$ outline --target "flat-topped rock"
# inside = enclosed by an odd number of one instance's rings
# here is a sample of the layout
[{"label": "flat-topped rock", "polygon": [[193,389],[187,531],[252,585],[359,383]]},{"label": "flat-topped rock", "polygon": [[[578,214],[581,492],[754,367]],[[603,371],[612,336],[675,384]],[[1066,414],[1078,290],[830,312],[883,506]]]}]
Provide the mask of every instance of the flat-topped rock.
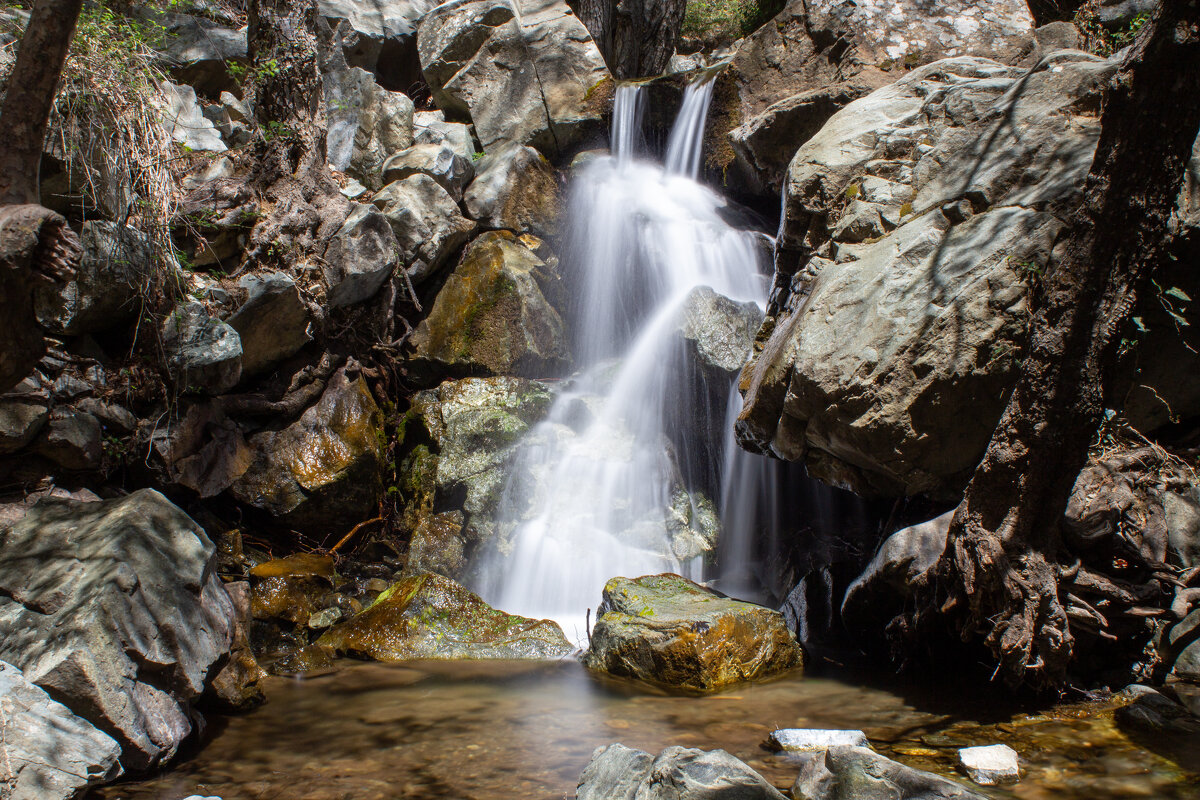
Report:
[{"label": "flat-topped rock", "polygon": [[1018,754],[1012,748],[1002,744],[964,748],[958,750],[959,762],[971,780],[980,785],[986,786],[1005,785],[1018,782],[1020,778]]},{"label": "flat-topped rock", "polygon": [[869,742],[864,732],[859,730],[793,729],[778,729],[769,734],[768,746],[781,751],[802,752],[827,749],[832,746],[848,746],[869,747]]},{"label": "flat-topped rock", "polygon": [[743,681],[757,679],[803,665],[803,653],[778,611],[721,596],[678,575],[664,574],[635,578],[613,578],[606,586],[585,662],[590,668],[666,686],[708,692]]}]

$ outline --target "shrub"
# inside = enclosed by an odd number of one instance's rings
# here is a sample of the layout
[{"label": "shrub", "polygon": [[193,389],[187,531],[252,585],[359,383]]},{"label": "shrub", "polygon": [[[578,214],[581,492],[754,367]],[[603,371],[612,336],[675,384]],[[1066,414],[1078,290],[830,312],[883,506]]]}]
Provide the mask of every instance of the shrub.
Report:
[{"label": "shrub", "polygon": [[728,43],[751,33],[782,10],[785,4],[784,0],[688,0],[681,32],[684,37],[697,40],[709,46]]}]

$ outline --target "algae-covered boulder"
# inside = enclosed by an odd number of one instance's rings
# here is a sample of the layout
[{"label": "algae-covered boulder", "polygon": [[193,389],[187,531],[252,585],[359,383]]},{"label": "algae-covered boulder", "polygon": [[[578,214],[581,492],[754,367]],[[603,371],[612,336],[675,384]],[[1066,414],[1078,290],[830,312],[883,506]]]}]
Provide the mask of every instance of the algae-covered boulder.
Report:
[{"label": "algae-covered boulder", "polygon": [[585,662],[588,667],[665,686],[709,692],[743,681],[765,677],[803,664],[803,653],[779,612],[716,594],[678,575],[664,574],[632,578],[613,578],[606,586]]},{"label": "algae-covered boulder", "polygon": [[282,523],[299,530],[324,535],[349,528],[356,522],[373,516],[382,490],[382,415],[362,376],[349,377],[344,369],[334,373],[319,401],[303,413],[299,420],[282,430],[259,433],[248,440],[253,453],[251,464],[230,489],[235,499],[271,513]]},{"label": "algae-covered boulder", "polygon": [[[422,392],[414,397],[411,414],[414,422],[422,426],[434,448],[420,447],[406,462],[404,486],[406,503],[415,509],[445,506],[454,497],[466,517],[464,533],[470,542],[487,538],[493,530],[493,517],[510,473],[513,456],[519,442],[534,424],[544,417],[552,401],[552,395],[545,384],[520,378],[496,377],[447,381],[435,390]],[[414,514],[413,525],[420,526],[420,514]]]},{"label": "algae-covered boulder", "polygon": [[574,650],[556,623],[510,615],[489,606],[476,595],[444,576],[427,573],[404,578],[380,595],[372,605],[346,622],[332,628],[318,640],[317,644],[351,656],[389,662],[417,659],[536,659],[561,658]]},{"label": "algae-covered boulder", "polygon": [[566,368],[570,356],[564,323],[555,307],[562,290],[556,259],[542,260],[526,243],[540,248],[540,242],[505,231],[487,232],[470,244],[411,339],[418,369],[452,375],[474,374],[552,376]]},{"label": "algae-covered boulder", "polygon": [[250,613],[256,619],[282,620],[301,626],[306,625],[312,614],[321,608],[320,600],[331,592],[337,579],[332,557],[305,553],[301,553],[259,564],[250,570]]}]

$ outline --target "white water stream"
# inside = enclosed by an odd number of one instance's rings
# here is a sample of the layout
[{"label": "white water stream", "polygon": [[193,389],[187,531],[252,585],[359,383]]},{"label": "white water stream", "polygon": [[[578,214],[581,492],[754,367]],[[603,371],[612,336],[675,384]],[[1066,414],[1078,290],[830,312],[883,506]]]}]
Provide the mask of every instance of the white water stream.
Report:
[{"label": "white water stream", "polygon": [[[680,377],[688,375],[682,338],[677,332],[683,304],[694,289],[705,286],[735,301],[765,304],[766,289],[754,233],[732,229],[719,214],[726,201],[696,180],[712,82],[690,86],[669,139],[664,166],[638,157],[643,100],[636,86],[619,86],[613,116],[612,155],[594,159],[575,179],[567,216],[568,246],[563,259],[576,301],[572,322],[579,374],[559,392],[547,418],[528,434],[518,452],[500,510],[501,544],[486,556],[476,588],[487,601],[510,613],[558,620],[570,638],[585,641],[584,612],[598,606],[605,581],[615,576],[633,576],[669,571],[700,579],[703,559],[685,545],[688,522],[703,516],[703,501],[683,490],[682,454],[670,444],[695,399]],[[710,443],[707,450],[721,453],[725,536],[746,539],[755,520],[762,517],[759,504],[774,500],[761,484],[765,459],[742,452],[732,441],[732,419],[725,419],[726,441]],[[749,546],[722,544],[730,562],[748,560]],[[730,408],[735,414],[741,400],[733,391]],[[717,408],[716,420],[725,418],[727,409]]]}]

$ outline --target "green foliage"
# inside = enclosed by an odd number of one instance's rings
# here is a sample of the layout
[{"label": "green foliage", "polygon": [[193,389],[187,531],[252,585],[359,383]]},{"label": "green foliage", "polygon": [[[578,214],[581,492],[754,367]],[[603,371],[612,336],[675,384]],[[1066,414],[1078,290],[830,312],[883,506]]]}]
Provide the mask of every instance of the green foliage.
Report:
[{"label": "green foliage", "polygon": [[681,32],[685,37],[703,40],[710,43],[727,42],[748,35],[782,10],[784,3],[780,0],[688,0]]},{"label": "green foliage", "polygon": [[1074,23],[1082,32],[1087,50],[1106,57],[1132,44],[1140,30],[1150,18],[1149,12],[1142,12],[1133,17],[1125,26],[1115,29],[1110,29],[1101,24],[1098,18],[1100,0],[1088,0],[1076,13]]}]

